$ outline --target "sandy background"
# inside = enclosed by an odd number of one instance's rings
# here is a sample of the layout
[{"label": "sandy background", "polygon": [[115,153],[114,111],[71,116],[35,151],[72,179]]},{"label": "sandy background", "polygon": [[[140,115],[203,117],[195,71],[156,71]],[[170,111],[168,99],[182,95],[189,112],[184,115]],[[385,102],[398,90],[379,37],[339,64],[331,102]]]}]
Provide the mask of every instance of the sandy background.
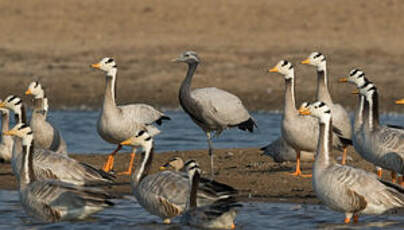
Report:
[{"label": "sandy background", "polygon": [[374,82],[379,86],[382,98],[382,111],[404,111],[404,107],[393,106],[392,100],[404,96],[403,88],[404,32],[404,2],[367,0],[359,1],[286,0],[224,1],[217,0],[195,1],[170,0],[130,1],[117,0],[113,1],[79,0],[61,1],[45,0],[41,1],[0,1],[0,61],[1,99],[10,94],[22,95],[31,80],[40,79],[46,87],[51,106],[55,108],[89,106],[98,108],[101,103],[105,84],[103,73],[89,69],[89,64],[99,61],[102,57],[113,56],[119,65],[118,98],[119,103],[144,102],[161,107],[178,108],[177,92],[180,84],[185,75],[186,68],[185,64],[174,64],[169,61],[187,49],[199,52],[202,61],[194,80],[194,87],[216,86],[230,91],[240,97],[250,110],[269,109],[280,109],[282,104],[283,79],[278,75],[266,73],[266,69],[284,58],[296,63],[297,90],[298,102],[313,99],[316,85],[315,68],[297,64],[313,51],[321,51],[327,55],[331,89],[335,101],[351,107],[357,102],[350,94],[352,86],[341,86],[336,83],[338,78],[345,75],[354,67],[361,67]]}]

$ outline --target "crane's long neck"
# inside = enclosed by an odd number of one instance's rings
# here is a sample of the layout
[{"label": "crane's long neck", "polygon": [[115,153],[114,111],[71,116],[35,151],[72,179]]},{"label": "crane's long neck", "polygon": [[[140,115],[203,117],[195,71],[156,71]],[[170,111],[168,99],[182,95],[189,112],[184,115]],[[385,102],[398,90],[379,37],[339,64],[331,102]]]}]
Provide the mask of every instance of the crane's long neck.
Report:
[{"label": "crane's long neck", "polygon": [[316,94],[317,100],[325,102],[328,105],[332,104],[332,100],[328,89],[328,81],[326,68],[325,65],[322,69],[318,69],[317,72],[317,78],[318,76],[317,83],[317,89]]},{"label": "crane's long neck", "polygon": [[315,163],[315,167],[319,167],[324,168],[329,166],[331,162],[330,159],[330,152],[332,144],[332,131],[331,126],[332,128],[332,122],[330,117],[328,120],[320,122],[319,142],[318,142],[316,158]]},{"label": "crane's long neck", "polygon": [[359,94],[358,99],[358,104],[355,116],[354,129],[356,131],[358,131],[361,127],[364,121],[364,106],[365,100],[364,96],[363,96]]},{"label": "crane's long neck", "polygon": [[369,111],[368,122],[369,128],[371,131],[378,127],[379,125],[379,117],[378,98],[378,93],[376,92],[372,94],[371,98],[368,99]]},{"label": "crane's long neck", "polygon": [[187,107],[183,105],[185,104],[192,103],[191,90],[192,79],[195,71],[196,71],[198,64],[199,63],[190,63],[192,64],[188,64],[188,70],[186,76],[181,85],[179,95],[179,100],[181,105],[185,110],[186,108]]},{"label": "crane's long neck", "polygon": [[2,123],[2,130],[1,128],[2,133],[3,133],[9,130],[9,113],[7,112],[3,112],[1,116],[2,118],[1,125]]},{"label": "crane's long neck", "polygon": [[196,208],[197,206],[197,192],[199,185],[200,179],[200,175],[198,171],[197,171],[193,174],[192,178],[189,178],[189,179],[191,182],[191,187],[189,195],[189,198],[188,203],[189,201],[188,207],[191,208]]},{"label": "crane's long neck", "polygon": [[132,185],[136,187],[142,180],[143,178],[147,176],[151,168],[151,164],[153,159],[154,154],[153,141],[152,140],[145,142],[143,148],[145,152],[143,153],[142,154],[141,163],[140,167],[137,168],[135,172],[132,176],[131,181]]},{"label": "crane's long neck", "polygon": [[116,96],[116,92],[117,70],[116,68],[112,68],[106,75],[106,85],[105,89],[103,107],[106,108],[115,108],[116,106],[116,102],[115,100]]},{"label": "crane's long neck", "polygon": [[32,138],[32,135],[23,138],[23,143],[22,147],[23,151],[22,165],[20,173],[20,189],[22,189],[27,185],[35,181],[35,175],[33,169],[33,160],[34,142]]},{"label": "crane's long neck", "polygon": [[284,111],[285,117],[287,117],[296,116],[297,112],[295,102],[295,87],[294,78],[293,76],[290,78],[285,78],[285,85],[284,104]]}]

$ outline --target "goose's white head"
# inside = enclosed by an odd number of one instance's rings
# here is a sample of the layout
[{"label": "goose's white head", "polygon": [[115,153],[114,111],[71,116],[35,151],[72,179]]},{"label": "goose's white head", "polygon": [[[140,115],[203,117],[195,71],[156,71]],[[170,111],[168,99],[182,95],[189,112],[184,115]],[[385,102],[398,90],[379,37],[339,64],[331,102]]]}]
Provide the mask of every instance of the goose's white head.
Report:
[{"label": "goose's white head", "polygon": [[153,139],[146,130],[141,130],[137,132],[136,135],[131,137],[126,140],[121,142],[120,144],[123,145],[131,146],[135,147],[140,146],[144,148],[144,149],[151,148],[153,140]]},{"label": "goose's white head", "polygon": [[189,64],[196,64],[200,63],[200,60],[197,53],[193,51],[184,51],[178,58],[174,59],[173,58],[173,62],[183,62]]},{"label": "goose's white head", "polygon": [[195,173],[198,173],[199,175],[201,174],[201,170],[198,163],[194,160],[190,160],[186,162],[184,166],[185,170],[188,174],[189,178],[193,178],[193,175],[194,177]]},{"label": "goose's white head", "polygon": [[14,95],[9,95],[5,100],[0,103],[0,108],[5,108],[13,111],[14,113],[19,114],[21,113],[22,101],[22,99]]},{"label": "goose's white head", "polygon": [[170,159],[170,160],[160,167],[160,170],[175,169],[173,170],[178,171],[184,168],[184,162],[182,158],[178,157],[174,157]]},{"label": "goose's white head", "polygon": [[294,69],[293,64],[288,61],[284,60],[280,60],[275,66],[269,70],[267,71],[269,72],[273,72],[278,73],[284,76],[285,80],[293,79],[294,77]]},{"label": "goose's white head", "polygon": [[43,89],[41,85],[38,81],[34,81],[30,83],[27,90],[25,92],[26,95],[33,95],[35,99],[44,98],[45,94]]},{"label": "goose's white head", "polygon": [[330,121],[331,117],[331,111],[329,107],[324,102],[318,101],[316,102],[308,104],[305,108],[303,108],[299,109],[299,114],[304,115],[310,115],[319,119],[321,123],[325,123],[324,124]]},{"label": "goose's white head", "polygon": [[365,73],[361,70],[356,68],[356,69],[351,70],[349,75],[348,77],[344,77],[339,79],[339,82],[347,82],[355,84],[357,88],[361,88],[367,82],[368,82],[367,78],[365,77]]},{"label": "goose's white head", "polygon": [[325,71],[326,67],[326,56],[319,52],[314,52],[310,54],[309,57],[301,62],[302,64],[306,64],[314,66],[317,68],[317,71]]},{"label": "goose's white head", "polygon": [[31,143],[33,139],[33,132],[31,128],[27,125],[23,123],[18,123],[20,124],[15,125],[12,129],[3,133],[4,135],[9,136],[15,136],[23,139],[23,145],[27,145]]},{"label": "goose's white head", "polygon": [[100,62],[91,65],[92,68],[99,69],[105,72],[107,72],[107,75],[115,74],[117,70],[117,66],[113,58],[108,57],[104,57]]}]

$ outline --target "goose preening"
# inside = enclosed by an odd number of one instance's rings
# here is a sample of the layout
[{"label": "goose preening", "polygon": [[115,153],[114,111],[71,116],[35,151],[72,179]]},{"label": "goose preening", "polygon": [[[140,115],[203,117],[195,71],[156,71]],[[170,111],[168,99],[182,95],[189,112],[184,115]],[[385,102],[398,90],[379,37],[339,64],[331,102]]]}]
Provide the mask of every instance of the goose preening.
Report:
[{"label": "goose preening", "polygon": [[94,213],[102,210],[114,204],[108,200],[112,197],[103,190],[95,188],[77,186],[54,179],[42,179],[38,178],[34,168],[36,165],[34,153],[33,132],[29,126],[24,125],[6,132],[5,135],[15,135],[22,138],[22,146],[23,150],[22,157],[22,166],[20,170],[19,191],[20,201],[27,214],[41,221],[52,222],[67,220],[83,219]]},{"label": "goose preening", "polygon": [[[281,127],[282,138],[290,145],[293,147],[296,153],[296,171],[291,175],[300,176],[311,176],[309,175],[303,175],[300,168],[301,155],[301,151],[316,152],[319,128],[318,122],[314,118],[305,116],[300,116],[295,104],[295,79],[293,66],[289,61],[281,60],[276,66],[269,70],[269,72],[277,72],[284,76],[285,82],[284,111]],[[333,135],[334,146],[339,149],[343,146],[341,140],[337,135]]]},{"label": "goose preening", "polygon": [[[363,133],[364,113],[364,109],[365,97],[358,92],[358,104],[356,109],[354,122],[352,139],[353,145],[356,151],[360,154],[362,153],[361,146],[364,146],[363,139]],[[348,77],[344,77],[339,79],[341,83],[347,82],[355,85],[357,89],[365,87],[370,81],[365,77],[365,73],[359,69],[354,69],[350,71],[350,72]],[[376,166],[376,171],[379,178],[383,177],[382,176],[382,168]]]},{"label": "goose preening", "polygon": [[179,92],[179,101],[184,111],[191,117],[192,121],[200,127],[206,134],[208,143],[209,153],[211,160],[211,177],[214,178],[214,167],[213,163],[214,159],[211,137],[212,132],[215,132],[215,136],[219,136],[223,130],[230,128],[237,127],[242,130],[252,132],[256,124],[254,120],[243,105],[240,99],[236,96],[226,91],[214,87],[206,88],[202,88],[191,90],[191,85],[193,76],[200,61],[197,53],[192,51],[186,51],[181,54],[180,57],[173,60],[175,62],[183,62],[188,64],[188,70],[185,78],[181,85]]},{"label": "goose preening", "polygon": [[312,181],[314,190],[318,198],[330,208],[336,211],[345,212],[345,223],[350,223],[352,216],[357,223],[360,214],[382,214],[400,208],[404,208],[404,191],[400,186],[378,179],[376,175],[354,167],[338,164],[330,157],[332,138],[332,110],[323,102],[316,102],[311,104],[305,109],[299,112],[303,115],[310,115],[317,118],[320,125],[317,153],[313,169],[313,176]]},{"label": "goose preening", "polygon": [[[121,143],[123,145],[139,146],[143,148],[144,152],[142,152],[140,166],[136,168],[131,177],[132,190],[138,202],[149,212],[154,215],[158,216],[164,220],[164,223],[170,223],[172,218],[181,214],[185,209],[190,188],[189,181],[187,174],[182,172],[177,172],[168,170],[149,175],[154,153],[153,141],[152,137],[146,130],[140,130],[137,134]],[[198,187],[197,198],[197,202],[198,206],[203,206],[214,203],[218,200],[232,198],[238,192],[234,188],[214,181],[201,181]]]},{"label": "goose preening", "polygon": [[62,136],[60,131],[47,121],[47,116],[48,108],[47,97],[45,96],[45,92],[38,80],[30,83],[28,88],[25,93],[26,95],[30,95],[34,96],[34,110],[33,108],[30,124],[30,126],[34,133],[37,147],[50,150],[59,153],[67,154],[67,146],[65,141]]},{"label": "goose preening", "polygon": [[334,127],[338,129],[340,133],[341,141],[343,145],[343,152],[341,164],[346,164],[347,154],[347,147],[352,144],[352,130],[351,123],[349,115],[345,109],[339,104],[334,104],[329,92],[328,85],[328,79],[326,65],[326,56],[318,52],[314,52],[309,55],[309,57],[300,63],[305,64],[311,65],[316,67],[317,71],[317,87],[316,96],[317,100],[325,102],[331,109],[334,115],[334,121],[333,123]]},{"label": "goose preening", "polygon": [[236,203],[235,199],[224,199],[216,201],[212,204],[200,207],[197,206],[197,193],[201,176],[201,171],[197,162],[190,160],[185,166],[185,170],[188,174],[190,188],[187,201],[186,210],[181,217],[181,222],[189,225],[203,228],[228,229],[234,229],[235,227],[234,221],[237,214],[236,207],[240,207],[241,205]]},{"label": "goose preening", "polygon": [[[91,65],[92,68],[100,69],[106,73],[106,84],[103,104],[101,113],[97,122],[97,132],[107,142],[118,145],[117,147],[109,156],[103,168],[107,173],[113,169],[115,155],[122,147],[119,143],[135,135],[138,130],[146,129],[153,136],[161,132],[151,124],[153,123],[162,124],[163,120],[170,120],[170,118],[154,108],[152,106],[144,104],[135,104],[116,106],[116,100],[117,65],[112,58],[104,57],[99,63]],[[132,167],[135,156],[135,148],[133,148],[129,165],[128,170],[119,174],[131,175]]]},{"label": "goose preening", "polygon": [[[31,168],[36,178],[40,180],[53,179],[59,180],[63,182],[78,185],[106,185],[114,183],[114,177],[106,172],[97,169],[87,164],[79,162],[65,155],[59,154],[46,149],[36,148],[32,150],[32,160],[34,164]],[[20,138],[24,137],[29,127],[23,123],[19,123],[6,133]],[[21,179],[20,171],[22,166],[23,168],[23,160],[22,153],[18,153],[16,165],[18,166],[16,168],[20,170],[16,172],[17,180]],[[30,139],[32,147],[36,143],[36,139],[34,135]]]},{"label": "goose preening", "polygon": [[396,181],[397,173],[400,174],[400,183],[404,186],[402,175],[404,174],[404,129],[396,126],[392,127],[380,124],[379,120],[378,91],[376,87],[373,83],[369,83],[358,91],[365,97],[366,100],[364,104],[364,113],[363,136],[363,143],[361,147],[361,156],[370,162],[384,169],[392,170],[392,179],[394,183]]},{"label": "goose preening", "polygon": [[[278,137],[278,138],[268,145],[261,148],[260,150],[262,150],[264,154],[269,156],[276,162],[281,163],[286,161],[295,162],[296,162],[296,152],[294,148],[289,144],[286,141],[282,136]],[[300,161],[303,162],[312,162],[314,159],[314,152],[301,151],[300,154]],[[307,104],[307,102],[305,102],[301,104],[300,108],[304,108]]]},{"label": "goose preening", "polygon": [[[13,146],[14,142],[13,138],[10,136],[1,135],[0,152],[0,162],[10,162],[12,157]],[[3,133],[7,131],[8,131],[9,127],[10,118],[10,114],[8,109],[0,108],[1,120],[1,132]],[[1,99],[0,102],[1,104]]]}]

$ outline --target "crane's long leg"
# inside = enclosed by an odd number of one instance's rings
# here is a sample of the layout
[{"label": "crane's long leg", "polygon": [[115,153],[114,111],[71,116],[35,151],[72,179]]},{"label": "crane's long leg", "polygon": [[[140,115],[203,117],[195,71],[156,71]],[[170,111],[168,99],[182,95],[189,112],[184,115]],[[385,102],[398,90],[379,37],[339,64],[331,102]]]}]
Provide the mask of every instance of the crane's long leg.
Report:
[{"label": "crane's long leg", "polygon": [[107,160],[104,165],[103,170],[106,172],[108,172],[112,170],[113,168],[115,154],[120,150],[121,150],[122,146],[122,145],[119,144],[115,150],[110,154],[109,155]]},{"label": "crane's long leg", "polygon": [[296,150],[296,171],[293,173],[289,175],[291,175],[296,176],[309,177],[313,176],[310,174],[306,175],[302,174],[300,164],[300,150]]},{"label": "crane's long leg", "polygon": [[209,147],[208,152],[210,157],[211,163],[211,178],[213,181],[214,175],[214,161],[213,156],[214,158],[213,153],[213,147],[211,139],[211,134],[210,132],[206,132],[206,134],[208,142],[208,149]]},{"label": "crane's long leg", "polygon": [[136,149],[134,146],[132,149],[131,157],[127,171],[120,172],[116,175],[131,175],[133,166],[133,164],[135,157],[136,153]]}]

